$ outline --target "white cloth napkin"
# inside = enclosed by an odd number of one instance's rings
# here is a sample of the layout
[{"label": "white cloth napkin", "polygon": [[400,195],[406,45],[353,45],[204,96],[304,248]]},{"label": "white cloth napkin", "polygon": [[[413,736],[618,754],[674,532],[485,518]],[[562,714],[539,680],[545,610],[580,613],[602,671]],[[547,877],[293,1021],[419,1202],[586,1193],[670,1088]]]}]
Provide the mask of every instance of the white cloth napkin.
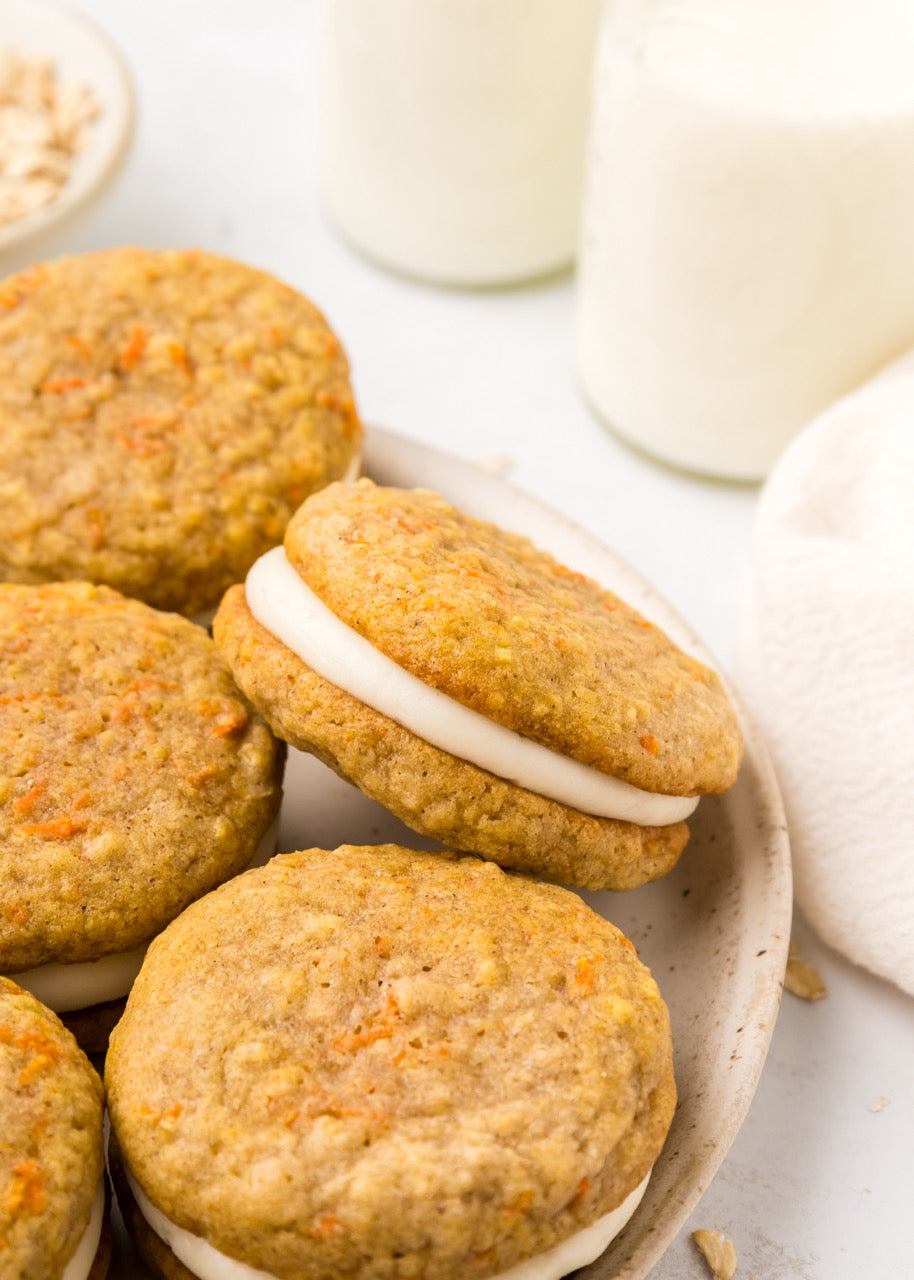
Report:
[{"label": "white cloth napkin", "polygon": [[914,994],[914,356],[907,356],[812,422],[781,456],[762,491],[756,520],[749,599],[737,654],[737,678],[747,705],[766,738],[784,798],[792,848],[797,902],[824,940],[856,962]]}]

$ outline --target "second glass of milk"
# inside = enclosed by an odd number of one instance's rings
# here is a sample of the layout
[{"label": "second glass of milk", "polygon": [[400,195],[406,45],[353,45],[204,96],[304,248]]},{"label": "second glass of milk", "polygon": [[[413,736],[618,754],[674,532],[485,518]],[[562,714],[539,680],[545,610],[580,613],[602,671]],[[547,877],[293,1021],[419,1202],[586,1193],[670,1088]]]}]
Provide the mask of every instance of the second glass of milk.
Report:
[{"label": "second glass of milk", "polygon": [[603,0],[322,0],[319,55],[319,187],[324,206],[349,241],[379,263],[403,273],[439,283],[468,286],[509,283],[552,271],[571,262],[577,245],[592,65]]},{"label": "second glass of milk", "polygon": [[584,388],[599,414],[620,435],[667,462],[712,475],[751,480],[763,477],[786,442],[817,413],[914,342],[914,0],[626,0],[610,0],[598,49],[578,278],[578,353]]}]

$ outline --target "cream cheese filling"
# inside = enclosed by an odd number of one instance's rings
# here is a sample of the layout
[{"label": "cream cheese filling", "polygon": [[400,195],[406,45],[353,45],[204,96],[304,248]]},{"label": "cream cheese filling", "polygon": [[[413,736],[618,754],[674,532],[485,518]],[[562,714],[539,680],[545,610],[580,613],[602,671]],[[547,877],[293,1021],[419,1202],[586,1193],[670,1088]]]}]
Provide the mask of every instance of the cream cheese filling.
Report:
[{"label": "cream cheese filling", "polygon": [[698,799],[650,793],[551,750],[461,704],[406,671],[339,619],[307,586],[289,562],[281,546],[263,555],[248,572],[245,587],[248,606],[256,620],[321,676],[431,744],[523,788],[589,814],[653,827],[677,823],[693,813]]},{"label": "cream cheese filling", "polygon": [[100,1239],[103,1220],[105,1199],[104,1190],[104,1182],[103,1177],[99,1182],[91,1210],[89,1220],[76,1249],[62,1272],[61,1280],[86,1280],[95,1259]]},{"label": "cream cheese filling", "polygon": [[[122,952],[113,953],[92,961],[69,963],[50,962],[14,975],[15,981],[57,1014],[70,1012],[123,997],[128,994],[141,967],[149,941],[139,946]],[[261,837],[249,867],[261,865],[274,855],[277,849],[279,822],[277,817]]]},{"label": "cream cheese filling", "polygon": [[[597,1259],[628,1222],[642,1199],[650,1177],[650,1172],[619,1206],[587,1227],[542,1253],[522,1261],[495,1276],[491,1280],[557,1280]],[[220,1252],[205,1240],[177,1226],[150,1202],[124,1163],[124,1172],[142,1216],[155,1233],[199,1280],[277,1280],[273,1274],[247,1265]]]}]

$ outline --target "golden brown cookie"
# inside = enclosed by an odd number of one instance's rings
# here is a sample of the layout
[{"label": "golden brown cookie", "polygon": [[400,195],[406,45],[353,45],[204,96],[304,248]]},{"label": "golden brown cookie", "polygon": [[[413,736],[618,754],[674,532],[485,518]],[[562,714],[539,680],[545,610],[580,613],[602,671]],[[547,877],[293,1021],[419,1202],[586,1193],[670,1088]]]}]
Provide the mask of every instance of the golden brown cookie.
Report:
[{"label": "golden brown cookie", "polygon": [[103,1085],[88,1060],[54,1014],[10,980],[0,977],[0,1275],[17,1280],[60,1280],[68,1263],[79,1269],[73,1280],[101,1280],[106,1270],[111,1247],[104,1208],[102,1134]]},{"label": "golden brown cookie", "polygon": [[[590,888],[628,889],[669,871],[685,844],[692,797],[726,788],[734,781],[743,749],[738,721],[716,674],[678,648],[661,630],[595,582],[563,566],[525,539],[464,515],[434,493],[385,488],[364,482],[330,486],[304,503],[286,529],[284,579],[274,578],[277,552],[255,565],[246,585],[227,592],[215,620],[214,635],[241,685],[282,738],[316,755],[420,833],[510,866]],[[334,639],[319,654],[298,646],[300,636],[284,630],[302,583],[358,641],[448,704],[432,717],[433,733],[410,719],[402,697],[378,706],[372,699],[391,673],[379,671],[375,688],[356,687],[337,671]],[[510,740],[494,764],[451,742],[444,713],[453,705]],[[559,789],[552,776],[570,763],[585,776],[587,791]],[[535,776],[519,761],[534,743],[547,761]],[[603,798],[608,779],[623,797]]]},{"label": "golden brown cookie", "polygon": [[79,579],[106,583],[159,607],[191,614],[210,608],[262,551],[280,541],[288,516],[308,494],[345,473],[359,453],[361,435],[341,346],[318,310],[298,292],[250,266],[198,251],[119,248],[42,263],[0,283],[0,506],[0,579],[21,582]]},{"label": "golden brown cookie", "polygon": [[653,980],[623,935],[570,892],[460,855],[417,853],[391,845],[289,853],[235,879],[194,904],[153,943],[112,1039],[106,1067],[110,1112],[125,1163],[145,1200],[174,1226],[256,1269],[291,1278],[345,1275],[355,1280],[471,1280],[496,1275],[523,1258],[545,1252],[618,1207],[643,1181],[660,1151],[675,1106],[668,1015]]},{"label": "golden brown cookie", "polygon": [[[247,866],[275,819],[280,799],[282,752],[264,722],[241,694],[206,632],[180,616],[162,613],[104,587],[71,583],[40,586],[0,585],[0,972],[15,975],[49,1003],[56,1003],[48,982],[68,988],[59,1012],[126,995],[130,976],[118,992],[91,984],[105,969],[136,952],[189,902]],[[84,987],[95,999],[81,1000]]]}]

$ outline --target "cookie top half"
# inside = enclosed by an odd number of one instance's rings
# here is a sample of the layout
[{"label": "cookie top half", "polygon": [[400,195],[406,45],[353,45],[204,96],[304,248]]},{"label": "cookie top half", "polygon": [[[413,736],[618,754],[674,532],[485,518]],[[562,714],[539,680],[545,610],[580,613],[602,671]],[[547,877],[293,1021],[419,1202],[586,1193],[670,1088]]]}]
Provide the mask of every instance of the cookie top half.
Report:
[{"label": "cookie top half", "polygon": [[361,434],[342,348],[319,311],[298,292],[250,266],[202,252],[124,247],[42,263],[0,284],[0,507],[0,578],[23,582],[80,579],[106,583],[158,606],[190,614],[209,608],[261,552],[280,541],[287,518],[308,494],[344,474],[360,446]]},{"label": "cookie top half", "polygon": [[290,522],[285,537],[286,554],[302,580],[342,620],[398,665],[458,702],[547,747],[647,791],[689,796],[726,790],[735,779],[743,746],[736,717],[717,674],[673,644],[664,632],[599,584],[568,568],[524,538],[463,514],[433,492],[382,487],[365,480],[349,485],[334,485],[305,502]]},{"label": "cookie top half", "polygon": [[102,586],[70,583],[33,587],[0,583],[0,972],[15,972],[51,961],[81,962],[139,945],[177,914],[188,902],[246,865],[279,806],[281,761],[275,739],[238,690],[205,630],[176,615],[164,614]]},{"label": "cookie top half", "polygon": [[565,1238],[618,1205],[641,1182],[659,1154],[674,1105],[668,1014],[652,978],[622,935],[569,891],[456,855],[418,853],[396,846],[346,847],[286,854],[235,879],[192,906],[153,943],[112,1040],[105,1071],[112,1121],[126,1160],[145,1196],[171,1221],[253,1267],[282,1276],[423,1277],[436,1280],[491,1276]]},{"label": "cookie top half", "polygon": [[0,1274],[22,1280],[54,1280],[61,1275],[86,1230],[102,1174],[102,1085],[95,1071],[59,1020],[33,997],[8,979],[0,976]]}]

